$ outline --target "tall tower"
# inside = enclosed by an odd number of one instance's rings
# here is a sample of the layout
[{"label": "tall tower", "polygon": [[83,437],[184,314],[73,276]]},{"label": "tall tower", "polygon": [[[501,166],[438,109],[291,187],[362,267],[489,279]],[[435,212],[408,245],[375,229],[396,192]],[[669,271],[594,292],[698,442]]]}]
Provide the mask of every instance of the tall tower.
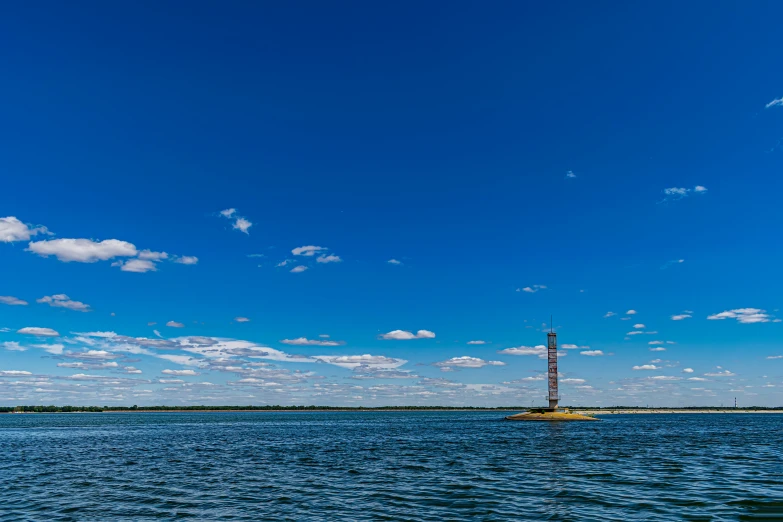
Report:
[{"label": "tall tower", "polygon": [[556,409],[559,401],[558,388],[557,350],[557,336],[555,332],[551,331],[547,334],[548,362],[548,395],[549,409],[552,410]]}]

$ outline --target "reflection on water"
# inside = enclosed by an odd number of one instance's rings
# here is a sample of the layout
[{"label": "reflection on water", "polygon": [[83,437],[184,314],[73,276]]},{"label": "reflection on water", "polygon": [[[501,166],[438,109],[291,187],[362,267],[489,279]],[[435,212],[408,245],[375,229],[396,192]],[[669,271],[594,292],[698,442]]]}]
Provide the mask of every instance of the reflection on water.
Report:
[{"label": "reflection on water", "polygon": [[502,421],[503,412],[416,412],[262,413],[181,413],[0,415],[0,520],[135,520],[182,517],[211,520],[287,519],[292,520],[576,520],[771,519],[783,519],[783,415],[611,415],[596,423],[529,423]]}]

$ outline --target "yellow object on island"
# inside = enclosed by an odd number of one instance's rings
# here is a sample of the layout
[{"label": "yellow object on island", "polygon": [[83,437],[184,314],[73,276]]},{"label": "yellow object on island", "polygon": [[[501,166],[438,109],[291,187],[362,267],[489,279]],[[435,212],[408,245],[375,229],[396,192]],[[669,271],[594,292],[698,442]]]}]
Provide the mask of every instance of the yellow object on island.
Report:
[{"label": "yellow object on island", "polygon": [[549,411],[545,409],[534,409],[527,412],[512,415],[505,417],[506,420],[521,421],[594,421],[599,420],[596,417],[569,412],[568,410],[554,411]]}]

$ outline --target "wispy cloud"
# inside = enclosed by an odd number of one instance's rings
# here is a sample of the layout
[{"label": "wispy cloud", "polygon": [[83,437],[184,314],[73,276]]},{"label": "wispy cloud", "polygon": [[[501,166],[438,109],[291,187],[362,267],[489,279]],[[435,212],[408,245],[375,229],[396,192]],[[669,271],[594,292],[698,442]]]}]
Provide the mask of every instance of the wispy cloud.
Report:
[{"label": "wispy cloud", "polygon": [[58,307],[81,312],[91,312],[90,306],[82,302],[71,300],[66,294],[56,294],[51,296],[45,296],[35,301],[38,303],[47,304],[52,307]]},{"label": "wispy cloud", "polygon": [[174,321],[168,321],[166,324],[167,327],[178,328],[183,328],[185,325],[182,323]]},{"label": "wispy cloud", "polygon": [[310,257],[316,255],[314,254],[327,250],[329,248],[317,246],[309,245],[295,248],[290,251],[295,256],[306,256]]},{"label": "wispy cloud", "polygon": [[250,322],[250,320],[249,318],[238,316],[240,317],[235,317],[234,320],[235,322],[242,323]]},{"label": "wispy cloud", "polygon": [[160,372],[167,375],[182,376],[195,376],[200,374],[193,370],[179,370],[165,369]]},{"label": "wispy cloud", "polygon": [[467,342],[468,345],[481,345],[486,344],[486,341],[482,340],[472,340]]},{"label": "wispy cloud", "polygon": [[726,311],[708,316],[707,320],[716,320],[735,319],[740,323],[746,324],[771,322],[771,318],[769,314],[767,314],[765,310],[754,308],[741,308]]},{"label": "wispy cloud", "polygon": [[688,188],[676,187],[667,188],[663,190],[664,198],[659,202],[661,203],[675,201],[683,199],[693,193],[698,194],[702,194],[706,193],[708,189],[702,185],[697,185],[692,189]]},{"label": "wispy cloud", "polygon": [[[523,292],[530,293],[535,293],[541,290],[547,289],[547,286],[543,285],[533,285],[527,287],[521,288],[522,293]],[[516,291],[518,292],[520,291],[519,287]]]},{"label": "wispy cloud", "polygon": [[456,357],[443,361],[435,363],[435,366],[453,368],[481,368],[485,366],[503,366],[506,364],[501,361],[488,361],[478,358],[467,356],[462,356],[460,357]]},{"label": "wispy cloud", "polygon": [[670,320],[678,321],[687,319],[692,317],[693,316],[689,313],[685,312],[684,313],[672,315]]},{"label": "wispy cloud", "polygon": [[300,273],[305,271],[308,270],[308,267],[303,265],[298,265],[290,270],[291,273]]},{"label": "wispy cloud", "polygon": [[279,342],[290,345],[303,346],[338,346],[346,343],[341,341],[325,340],[316,340],[308,339],[304,337],[292,339],[284,339]]},{"label": "wispy cloud", "polygon": [[602,317],[607,318],[612,317],[616,315],[618,315],[617,314],[611,311],[609,311]]},{"label": "wispy cloud", "polygon": [[402,262],[396,259],[392,258],[387,261],[387,263],[394,265],[399,265],[403,264]]},{"label": "wispy cloud", "polygon": [[572,179],[577,177],[575,173],[572,171],[570,170],[566,172],[565,177],[568,179]]},{"label": "wispy cloud", "polygon": [[670,260],[663,264],[659,269],[664,270],[672,266],[684,263],[685,259],[677,259],[675,260]]},{"label": "wispy cloud", "polygon": [[661,368],[653,364],[646,364],[644,365],[640,365],[634,366],[633,365],[632,370],[657,370]]},{"label": "wispy cloud", "polygon": [[724,370],[719,367],[717,368],[721,371],[711,372],[705,373],[704,375],[708,377],[726,377],[735,376],[736,374],[728,370]]},{"label": "wispy cloud", "polygon": [[4,304],[14,306],[25,306],[29,304],[25,301],[20,299],[12,296],[0,296],[0,304]]},{"label": "wispy cloud", "polygon": [[603,356],[604,352],[601,350],[585,350],[587,351],[582,351],[581,350],[580,355],[589,356]]},{"label": "wispy cloud", "polygon": [[335,255],[322,255],[318,257],[317,257],[316,261],[319,263],[325,263],[342,262],[342,260],[339,256]]},{"label": "wispy cloud", "polygon": [[43,337],[56,337],[60,335],[56,330],[50,328],[40,327],[25,327],[18,330],[17,329],[17,333],[22,334],[38,336]]},{"label": "wispy cloud", "polygon": [[767,109],[778,106],[783,106],[783,97],[776,99],[774,99],[765,105],[765,109]]}]

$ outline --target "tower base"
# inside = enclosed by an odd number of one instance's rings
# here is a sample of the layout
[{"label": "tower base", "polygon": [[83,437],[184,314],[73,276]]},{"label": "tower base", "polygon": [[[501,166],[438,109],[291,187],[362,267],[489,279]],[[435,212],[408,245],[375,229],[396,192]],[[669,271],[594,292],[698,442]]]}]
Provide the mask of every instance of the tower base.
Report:
[{"label": "tower base", "polygon": [[586,415],[571,413],[567,410],[558,411],[547,408],[535,409],[526,412],[505,417],[506,420],[519,421],[596,421],[600,419]]}]

